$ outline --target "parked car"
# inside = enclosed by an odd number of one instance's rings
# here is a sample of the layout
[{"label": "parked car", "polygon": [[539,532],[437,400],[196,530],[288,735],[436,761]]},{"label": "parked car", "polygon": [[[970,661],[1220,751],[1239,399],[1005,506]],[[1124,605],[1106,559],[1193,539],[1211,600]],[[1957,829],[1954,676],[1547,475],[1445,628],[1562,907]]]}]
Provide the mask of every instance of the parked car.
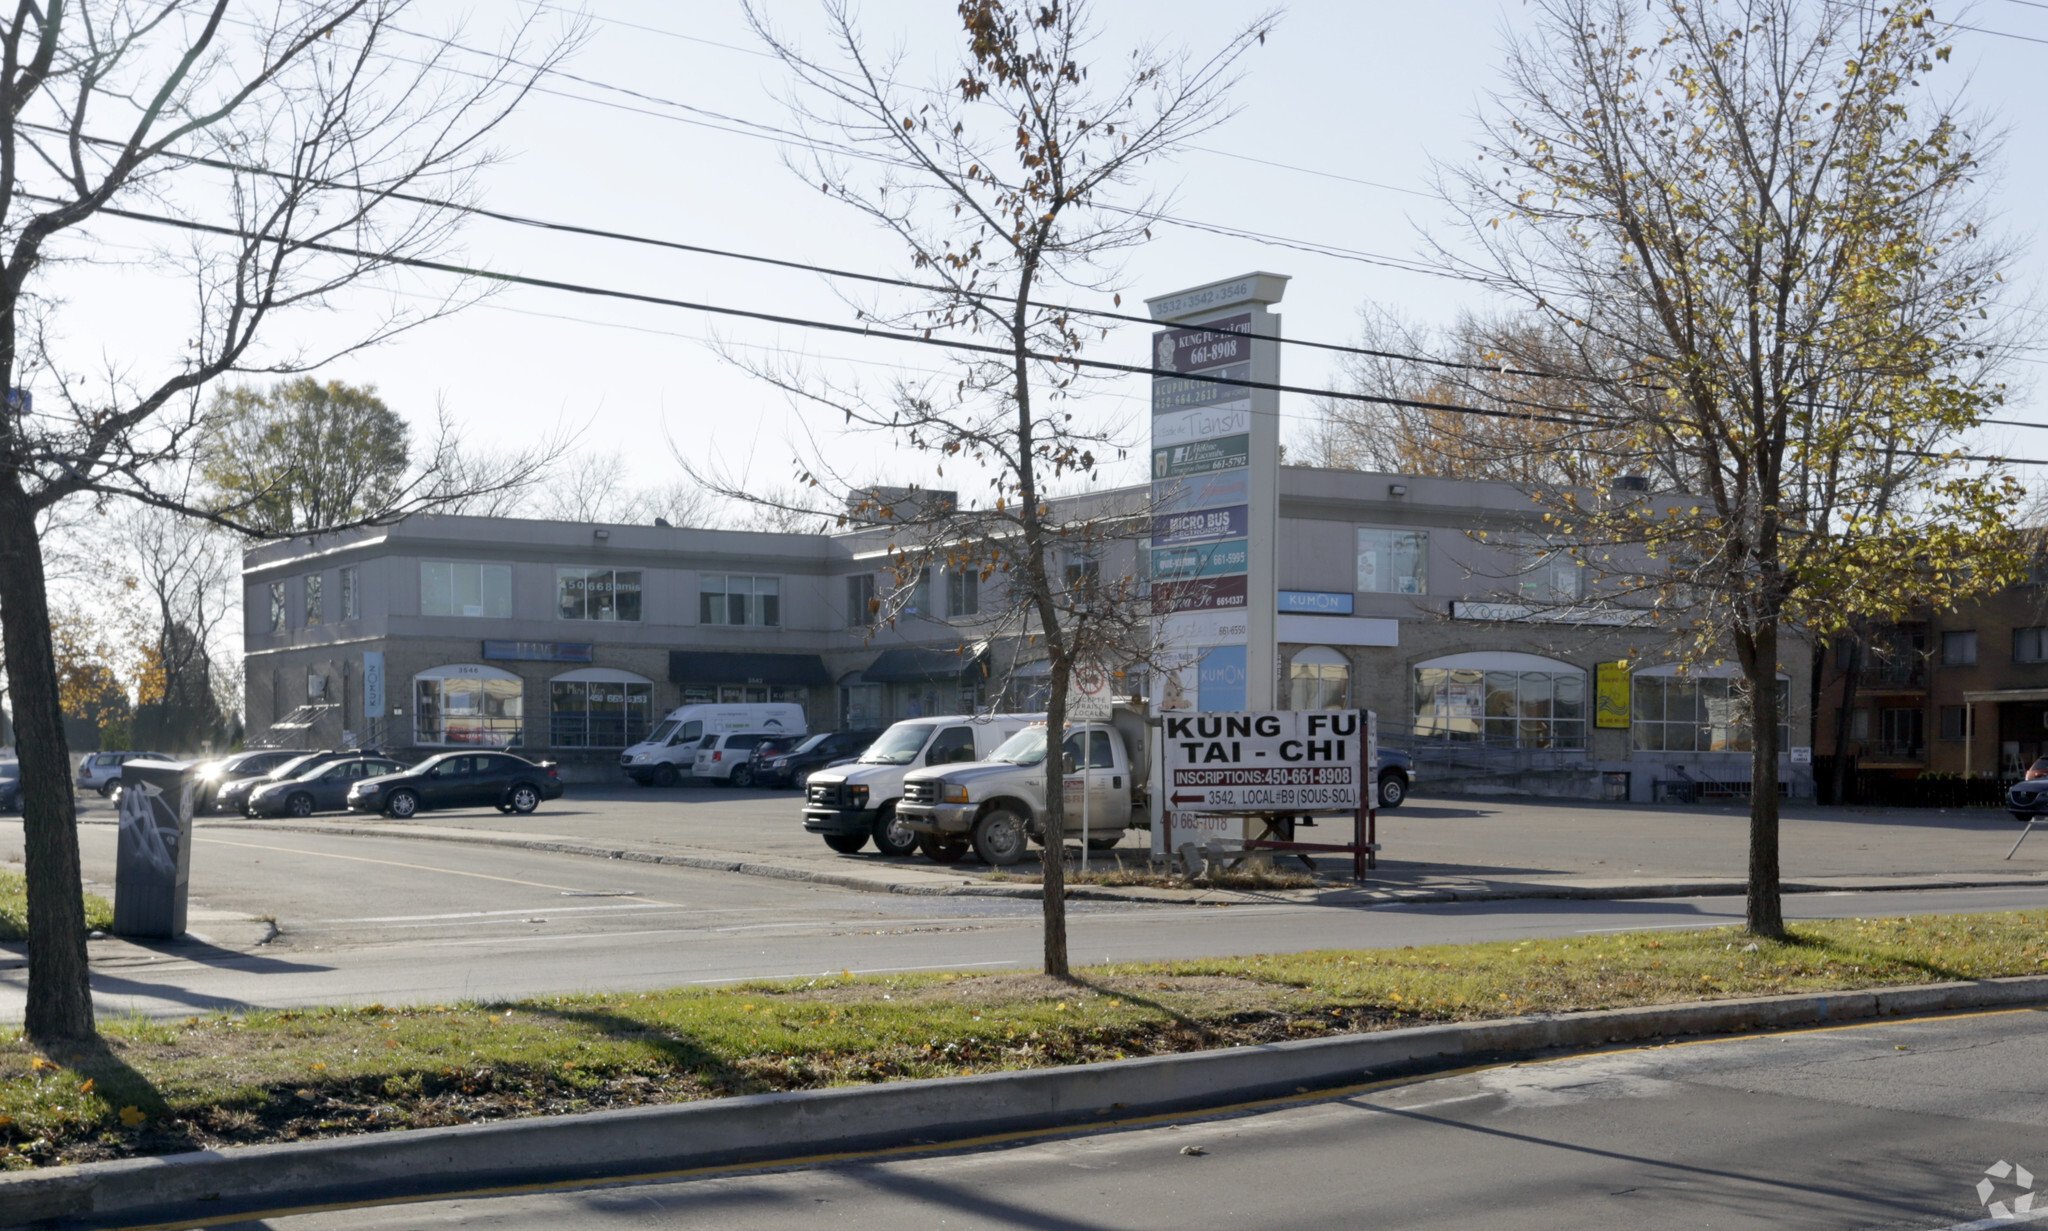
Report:
[{"label": "parked car", "polygon": [[800,736],[808,731],[803,706],[790,703],[707,704],[699,703],[674,709],[644,740],[622,751],[619,764],[626,775],[638,784],[669,788],[695,771],[698,750],[716,744],[715,736],[745,733],[766,738]]},{"label": "parked car", "polygon": [[1408,752],[1381,745],[1378,750],[1379,768],[1377,778],[1377,809],[1384,810],[1400,806],[1406,800],[1414,775],[1412,758]]},{"label": "parked car", "polygon": [[754,780],[756,785],[781,788],[788,787],[805,790],[814,771],[860,755],[883,732],[878,727],[813,734],[780,751],[757,750]]},{"label": "parked car", "polygon": [[396,819],[405,819],[422,810],[484,806],[493,806],[506,813],[532,813],[542,800],[560,798],[563,788],[555,762],[535,762],[504,752],[455,752],[434,756],[407,771],[358,781],[349,788],[346,805],[350,811],[381,813]]},{"label": "parked car", "polygon": [[2007,798],[2009,812],[2016,821],[2027,821],[2048,814],[2048,778],[2024,780],[2010,787]]},{"label": "parked car", "polygon": [[268,785],[295,779],[329,762],[353,755],[360,755],[369,750],[346,750],[298,751],[288,759],[262,774],[225,783],[213,793],[214,808],[219,812],[242,813],[254,792]]},{"label": "parked car", "polygon": [[20,807],[20,770],[18,761],[0,761],[0,812],[18,811]]},{"label": "parked car", "polygon": [[761,733],[707,734],[696,749],[692,778],[699,783],[713,784],[722,780],[732,787],[745,788],[753,784],[755,776],[755,754],[758,747],[774,737]]},{"label": "parked car", "polygon": [[379,755],[350,756],[315,766],[300,776],[278,782],[265,782],[250,794],[243,811],[250,816],[281,816],[306,817],[318,812],[345,810],[350,787],[369,778],[404,772],[407,767],[401,762]]},{"label": "parked car", "polygon": [[305,755],[305,749],[252,749],[203,763],[197,770],[199,784],[195,799],[195,811],[202,813],[213,810],[218,790],[229,783],[263,776],[284,763]]},{"label": "parked car", "polygon": [[104,797],[111,796],[120,781],[122,765],[127,761],[138,759],[174,761],[179,759],[159,752],[130,750],[87,753],[80,762],[76,784],[78,791],[92,790]]},{"label": "parked car", "polygon": [[2024,773],[2024,781],[2032,781],[2043,778],[2048,778],[2048,757],[2041,757],[2033,762]]}]

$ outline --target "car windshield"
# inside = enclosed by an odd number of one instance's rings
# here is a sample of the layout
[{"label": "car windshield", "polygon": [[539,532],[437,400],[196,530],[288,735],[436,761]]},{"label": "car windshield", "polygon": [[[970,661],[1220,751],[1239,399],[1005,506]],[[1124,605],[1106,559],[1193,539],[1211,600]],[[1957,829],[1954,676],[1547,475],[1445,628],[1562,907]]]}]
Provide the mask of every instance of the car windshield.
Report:
[{"label": "car windshield", "polygon": [[0,779],[13,779],[19,777],[19,767],[18,762],[0,762]]},{"label": "car windshield", "polygon": [[674,720],[663,720],[647,737],[643,742],[657,744],[665,743],[668,738],[676,729],[679,724]]},{"label": "car windshield", "polygon": [[267,776],[275,782],[298,777],[312,766],[320,754],[316,753],[294,758],[271,770]]},{"label": "car windshield", "polygon": [[1020,731],[1002,744],[991,755],[990,760],[1007,762],[1020,765],[1038,764],[1043,761],[1046,749],[1046,729],[1041,726],[1033,726]]},{"label": "car windshield", "polygon": [[806,753],[815,749],[827,739],[830,738],[830,733],[820,733],[805,738],[788,751],[792,755]]},{"label": "car windshield", "polygon": [[861,764],[908,765],[924,747],[934,728],[930,723],[900,723],[886,730],[859,758]]}]

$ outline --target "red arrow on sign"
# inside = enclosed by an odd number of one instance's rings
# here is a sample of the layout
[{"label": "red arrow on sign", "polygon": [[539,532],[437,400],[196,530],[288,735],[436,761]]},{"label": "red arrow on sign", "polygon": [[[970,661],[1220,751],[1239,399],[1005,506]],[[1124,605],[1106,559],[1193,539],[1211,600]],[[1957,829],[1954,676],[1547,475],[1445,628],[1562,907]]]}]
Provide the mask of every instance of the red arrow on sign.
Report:
[{"label": "red arrow on sign", "polygon": [[1206,795],[1184,795],[1176,793],[1170,797],[1171,802],[1177,805],[1188,803],[1205,803],[1207,799]]}]

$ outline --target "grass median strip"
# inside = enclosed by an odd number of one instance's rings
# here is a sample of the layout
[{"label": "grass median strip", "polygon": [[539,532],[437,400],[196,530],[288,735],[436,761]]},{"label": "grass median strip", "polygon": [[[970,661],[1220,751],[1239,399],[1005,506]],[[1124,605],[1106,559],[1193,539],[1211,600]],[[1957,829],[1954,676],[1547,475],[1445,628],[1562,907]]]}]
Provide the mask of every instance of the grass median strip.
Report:
[{"label": "grass median strip", "polygon": [[[26,882],[23,875],[0,867],[0,941],[21,941],[27,937],[27,911]],[[113,910],[111,903],[103,897],[88,893],[84,896],[87,930],[105,930],[112,926]]]},{"label": "grass median strip", "polygon": [[2048,972],[2043,913],[1836,921],[1803,925],[1791,944],[1755,944],[1727,929],[1089,967],[1073,984],[1020,974],[836,977],[725,988],[541,998],[505,1003],[273,1011],[105,1023],[105,1048],[47,1055],[14,1035],[0,1040],[0,1168],[23,1168],[136,1155],[776,1091],[1058,1065],[1447,1021],[1802,991],[1834,990]]}]

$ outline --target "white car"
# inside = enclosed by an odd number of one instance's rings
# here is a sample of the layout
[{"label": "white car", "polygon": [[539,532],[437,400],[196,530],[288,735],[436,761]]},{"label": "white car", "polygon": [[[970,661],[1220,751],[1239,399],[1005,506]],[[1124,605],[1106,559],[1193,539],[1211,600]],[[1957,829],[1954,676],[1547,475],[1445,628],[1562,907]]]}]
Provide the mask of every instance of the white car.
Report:
[{"label": "white car", "polygon": [[81,760],[75,785],[79,791],[94,790],[103,797],[110,796],[119,784],[123,765],[130,760],[178,761],[177,758],[158,752],[129,750],[89,753]]}]

